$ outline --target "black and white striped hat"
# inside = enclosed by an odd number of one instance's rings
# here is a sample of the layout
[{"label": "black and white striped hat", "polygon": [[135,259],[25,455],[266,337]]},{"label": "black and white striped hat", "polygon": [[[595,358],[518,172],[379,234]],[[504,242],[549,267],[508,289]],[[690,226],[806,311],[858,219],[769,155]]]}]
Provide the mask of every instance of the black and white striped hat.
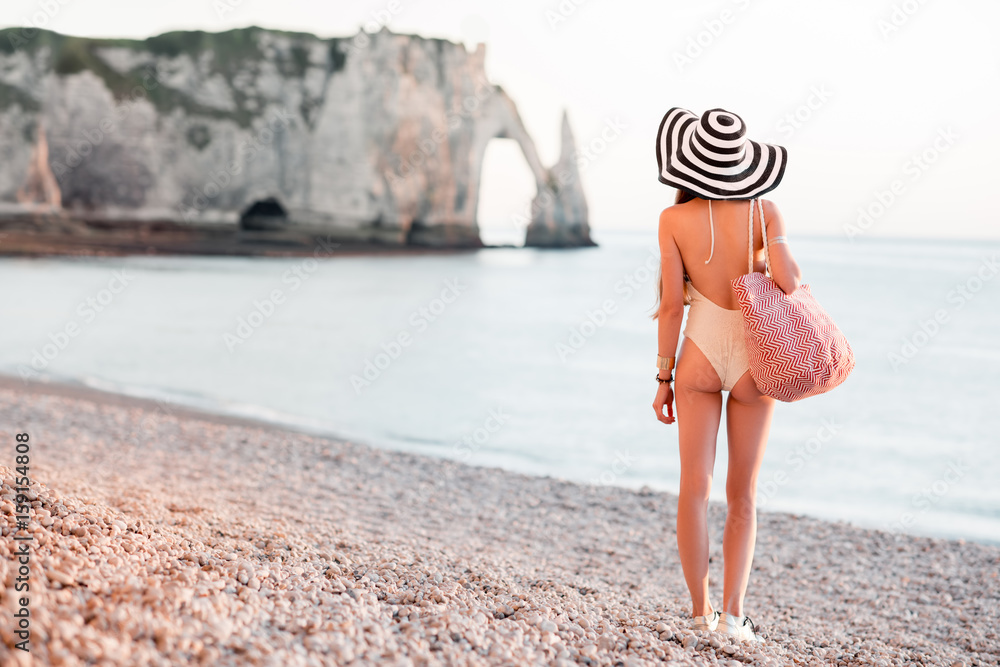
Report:
[{"label": "black and white striped hat", "polygon": [[775,188],[782,179],[787,159],[785,147],[757,142],[745,138],[746,126],[740,116],[722,109],[712,109],[703,113],[700,118],[688,110],[675,107],[666,112],[658,130],[656,150],[660,181],[673,187],[683,189],[705,199],[748,199],[757,197]]}]

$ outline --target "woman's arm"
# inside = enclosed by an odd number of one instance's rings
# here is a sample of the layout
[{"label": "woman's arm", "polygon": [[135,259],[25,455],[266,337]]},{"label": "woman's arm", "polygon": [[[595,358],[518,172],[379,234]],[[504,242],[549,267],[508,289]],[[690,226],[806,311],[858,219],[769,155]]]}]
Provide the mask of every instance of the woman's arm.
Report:
[{"label": "woman's arm", "polygon": [[[658,355],[666,358],[675,357],[684,312],[683,295],[683,265],[680,254],[675,242],[671,225],[674,213],[668,208],[661,213],[658,233],[661,258],[661,296],[657,319],[658,327],[657,350]],[[659,420],[668,424],[674,421],[672,402],[673,398],[672,385],[658,382],[659,386],[653,406]],[[658,376],[665,379],[671,376],[672,370],[658,370]],[[667,415],[662,414],[664,405],[667,409]]]},{"label": "woman's arm", "polygon": [[[801,285],[801,270],[790,252],[789,243],[785,243],[771,243],[767,249],[774,281],[787,294],[791,294]],[[764,210],[764,218],[768,241],[780,236],[786,236],[786,229],[785,222],[777,206],[769,200],[761,200]]]},{"label": "woman's arm", "polygon": [[[683,299],[683,265],[679,250],[676,245],[671,226],[673,212],[668,208],[661,212],[658,235],[661,259],[662,289],[658,313],[658,355],[665,357],[675,357],[684,310]],[[663,373],[660,377],[669,377],[669,373]]]}]

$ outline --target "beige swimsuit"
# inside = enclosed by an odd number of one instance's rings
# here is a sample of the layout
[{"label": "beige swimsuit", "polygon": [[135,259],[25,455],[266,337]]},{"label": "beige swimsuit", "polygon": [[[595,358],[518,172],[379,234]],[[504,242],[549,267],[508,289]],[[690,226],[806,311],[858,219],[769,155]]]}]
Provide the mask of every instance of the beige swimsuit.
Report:
[{"label": "beige swimsuit", "polygon": [[[683,333],[685,337],[693,341],[704,354],[715,369],[721,381],[723,390],[730,391],[735,384],[749,368],[749,360],[746,347],[742,313],[739,309],[729,309],[721,307],[696,290],[688,278],[686,283],[691,299],[687,320]],[[709,217],[712,236],[712,250],[706,264],[710,261],[714,252],[714,225],[711,212],[711,200],[709,200]]]}]

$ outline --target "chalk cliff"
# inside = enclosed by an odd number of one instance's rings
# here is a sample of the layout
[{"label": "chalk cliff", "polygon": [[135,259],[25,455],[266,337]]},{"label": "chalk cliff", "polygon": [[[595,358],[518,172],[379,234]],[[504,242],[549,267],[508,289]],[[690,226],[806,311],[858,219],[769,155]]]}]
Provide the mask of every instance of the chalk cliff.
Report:
[{"label": "chalk cliff", "polygon": [[253,27],[220,33],[171,32],[144,40],[87,39],[15,28],[0,31],[0,207],[60,207],[75,218],[99,221],[170,221],[224,228],[313,228],[344,239],[397,244],[479,246],[476,217],[481,166],[488,141],[499,137],[517,140],[539,187],[527,241],[535,245],[589,245],[585,195],[572,159],[575,149],[567,119],[563,120],[563,156],[551,170],[543,166],[510,97],[485,77],[483,45],[471,53],[455,42],[382,32],[330,39]]},{"label": "chalk cliff", "polygon": [[582,192],[574,138],[565,112],[562,120],[561,155],[556,165],[546,171],[544,181],[539,187],[532,204],[532,222],[526,229],[525,246],[556,247],[596,245],[590,240],[587,204]]}]

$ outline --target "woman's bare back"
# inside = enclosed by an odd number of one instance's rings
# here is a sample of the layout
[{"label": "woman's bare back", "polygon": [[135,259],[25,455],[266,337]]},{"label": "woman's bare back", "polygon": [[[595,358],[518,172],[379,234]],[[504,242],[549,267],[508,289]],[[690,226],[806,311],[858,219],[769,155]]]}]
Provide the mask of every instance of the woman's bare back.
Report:
[{"label": "woman's bare back", "polygon": [[[686,272],[696,290],[721,307],[736,310],[739,306],[730,281],[747,272],[748,224],[750,205],[749,200],[713,200],[711,206],[714,225],[714,250],[709,222],[709,204],[707,200],[697,198],[671,207],[671,230]],[[773,244],[769,248],[773,277],[786,294],[798,288],[800,272],[786,244]],[[783,220],[775,205],[767,200],[761,200],[769,239],[785,233]],[[765,266],[759,213],[755,204],[753,220],[753,271],[764,271]]]}]

